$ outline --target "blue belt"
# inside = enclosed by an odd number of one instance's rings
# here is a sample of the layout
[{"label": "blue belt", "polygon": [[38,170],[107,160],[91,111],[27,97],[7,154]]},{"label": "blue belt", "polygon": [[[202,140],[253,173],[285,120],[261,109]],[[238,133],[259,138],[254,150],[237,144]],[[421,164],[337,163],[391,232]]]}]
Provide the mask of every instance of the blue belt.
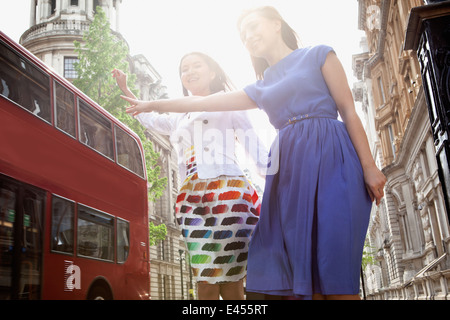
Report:
[{"label": "blue belt", "polygon": [[338,118],[334,115],[328,114],[321,112],[314,112],[310,113],[293,117],[289,119],[281,129],[298,122],[309,119],[318,118],[327,118],[336,120]]}]

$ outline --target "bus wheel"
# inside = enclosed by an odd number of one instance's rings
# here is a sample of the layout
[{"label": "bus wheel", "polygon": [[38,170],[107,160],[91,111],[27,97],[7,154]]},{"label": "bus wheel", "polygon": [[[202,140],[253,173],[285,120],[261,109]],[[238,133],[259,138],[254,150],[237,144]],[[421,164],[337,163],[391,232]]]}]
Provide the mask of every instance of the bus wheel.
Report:
[{"label": "bus wheel", "polygon": [[103,286],[94,286],[90,291],[87,298],[89,300],[112,300],[112,295],[111,291]]}]

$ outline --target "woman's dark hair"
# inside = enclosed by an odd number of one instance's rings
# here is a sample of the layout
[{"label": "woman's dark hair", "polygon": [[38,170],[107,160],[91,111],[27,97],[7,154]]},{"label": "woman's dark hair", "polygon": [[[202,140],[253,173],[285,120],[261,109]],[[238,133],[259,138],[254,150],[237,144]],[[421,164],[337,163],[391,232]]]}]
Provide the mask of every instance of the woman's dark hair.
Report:
[{"label": "woman's dark hair", "polygon": [[[187,56],[196,55],[202,58],[209,68],[214,72],[216,76],[210,83],[210,90],[212,94],[222,91],[230,91],[234,90],[234,86],[229,78],[217,62],[209,56],[203,53],[199,52],[192,52],[183,56],[180,61],[179,72],[181,78],[181,65],[183,61]],[[183,95],[188,96],[189,94],[187,89],[183,85]]]},{"label": "woman's dark hair", "polygon": [[[291,28],[274,7],[270,6],[263,6],[243,11],[241,15],[238,20],[237,26],[239,31],[242,32],[241,27],[242,22],[244,18],[253,13],[256,13],[265,18],[273,20],[277,20],[281,21],[281,32],[282,38],[284,42],[290,49],[295,50],[299,48],[299,40],[298,36],[295,31]],[[262,58],[251,56],[252,63],[254,68],[257,79],[264,79],[264,72],[269,66],[266,60]]]}]

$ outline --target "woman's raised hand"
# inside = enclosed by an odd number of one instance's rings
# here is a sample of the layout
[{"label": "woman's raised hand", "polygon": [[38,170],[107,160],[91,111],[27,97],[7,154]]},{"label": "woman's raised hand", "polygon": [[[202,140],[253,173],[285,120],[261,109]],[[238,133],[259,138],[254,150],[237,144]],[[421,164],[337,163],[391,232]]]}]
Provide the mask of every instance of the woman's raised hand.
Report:
[{"label": "woman's raised hand", "polygon": [[127,76],[123,71],[118,69],[114,69],[112,72],[112,76],[116,79],[117,84],[122,91],[126,91],[127,87]]}]

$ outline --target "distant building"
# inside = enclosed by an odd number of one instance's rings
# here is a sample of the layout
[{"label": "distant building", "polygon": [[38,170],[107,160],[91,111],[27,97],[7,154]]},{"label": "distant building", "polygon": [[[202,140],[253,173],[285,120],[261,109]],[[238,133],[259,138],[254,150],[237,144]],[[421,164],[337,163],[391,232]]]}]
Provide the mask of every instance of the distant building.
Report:
[{"label": "distant building", "polygon": [[[30,28],[23,33],[20,43],[49,66],[69,80],[74,80],[77,76],[73,63],[78,60],[72,43],[76,40],[82,42],[83,33],[87,31],[94,18],[96,7],[100,6],[109,18],[112,30],[116,35],[124,40],[120,33],[120,9],[122,5],[122,0],[31,0],[30,19]],[[184,242],[175,223],[174,210],[178,185],[178,159],[168,138],[149,130],[148,137],[153,143],[155,150],[160,153],[161,174],[168,177],[168,184],[162,197],[153,203],[149,203],[150,219],[156,225],[163,223],[167,225],[168,233],[166,240],[161,244],[150,249],[151,272],[151,293],[152,299],[187,299],[189,286],[189,269],[187,260],[182,260],[183,282],[181,284],[180,262],[180,250],[185,250]],[[137,75],[136,87],[140,90],[141,99],[149,100],[167,97],[166,89],[161,83],[161,77],[144,55],[128,56],[131,72]],[[182,259],[186,256],[182,252]]]},{"label": "distant building", "polygon": [[415,52],[403,50],[409,14],[413,7],[424,5],[424,1],[418,0],[405,1],[389,0],[359,0],[359,28],[365,31],[366,37],[363,42],[364,53],[353,55],[353,70],[360,82],[354,85],[355,100],[361,103],[365,116],[365,123],[373,156],[388,179],[385,189],[385,196],[381,205],[373,208],[367,237],[368,251],[373,251],[376,262],[364,269],[366,292],[369,299],[403,299],[407,300],[420,299],[450,299],[450,257],[446,254],[450,248],[450,229],[435,155],[434,144],[418,60]]}]

